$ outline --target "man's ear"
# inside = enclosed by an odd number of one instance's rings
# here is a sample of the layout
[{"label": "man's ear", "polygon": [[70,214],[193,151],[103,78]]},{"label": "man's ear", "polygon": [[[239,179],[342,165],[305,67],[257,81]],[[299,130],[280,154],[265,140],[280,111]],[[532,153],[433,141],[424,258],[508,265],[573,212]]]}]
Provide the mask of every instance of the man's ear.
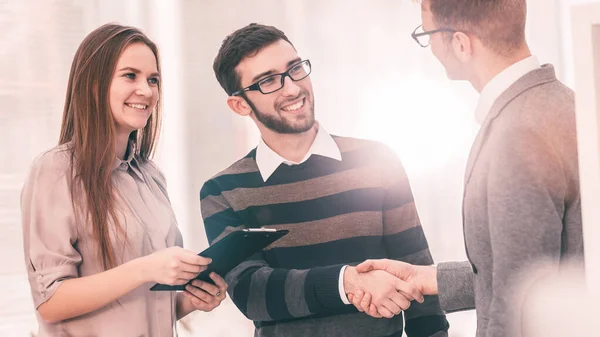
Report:
[{"label": "man's ear", "polygon": [[229,96],[227,99],[227,103],[231,110],[237,114],[241,116],[247,116],[251,114],[252,110],[244,98],[239,96]]},{"label": "man's ear", "polygon": [[470,60],[473,53],[473,41],[471,37],[464,33],[460,32],[455,32],[452,41],[452,47],[456,56],[459,60],[463,62],[467,62]]}]

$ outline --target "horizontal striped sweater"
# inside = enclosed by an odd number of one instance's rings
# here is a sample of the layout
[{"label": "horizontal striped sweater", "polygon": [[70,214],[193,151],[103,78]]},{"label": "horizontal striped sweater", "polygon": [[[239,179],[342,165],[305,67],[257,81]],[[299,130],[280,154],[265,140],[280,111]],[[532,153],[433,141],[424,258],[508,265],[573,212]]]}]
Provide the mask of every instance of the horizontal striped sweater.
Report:
[{"label": "horizontal striped sweater", "polygon": [[355,265],[367,259],[389,258],[426,266],[433,262],[416,210],[407,175],[396,155],[387,147],[377,142],[351,138],[332,136],[342,153],[342,162],[315,154],[299,165],[280,165],[267,181],[263,181],[256,163],[256,149],[205,183],[200,192],[201,208],[207,236],[211,245],[235,230],[263,227],[290,230],[289,234],[238,266],[226,276],[230,296],[241,312],[255,323],[257,336],[401,336],[406,319],[406,332],[409,337],[434,336],[446,336],[448,324],[435,296],[427,296],[424,304],[413,303],[406,312],[391,319],[375,319],[342,302],[338,290],[339,273],[343,265]]}]

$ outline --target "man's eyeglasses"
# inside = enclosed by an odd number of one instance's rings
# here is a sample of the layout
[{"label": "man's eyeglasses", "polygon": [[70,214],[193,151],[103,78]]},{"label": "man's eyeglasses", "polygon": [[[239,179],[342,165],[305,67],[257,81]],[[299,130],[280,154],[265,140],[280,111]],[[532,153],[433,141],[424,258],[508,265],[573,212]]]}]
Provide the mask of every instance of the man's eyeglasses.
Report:
[{"label": "man's eyeglasses", "polygon": [[453,33],[457,32],[457,31],[453,29],[445,28],[437,29],[429,31],[424,31],[422,25],[420,25],[412,32],[411,36],[421,47],[425,48],[429,46],[430,44],[430,36],[433,34],[440,32],[448,32]]},{"label": "man's eyeglasses", "polygon": [[231,94],[231,96],[237,96],[243,93],[243,92],[257,90],[264,94],[270,94],[283,88],[285,79],[288,75],[293,81],[299,81],[310,75],[311,71],[311,65],[309,60],[303,60],[293,65],[285,72],[268,76],[245,88],[239,90]]}]

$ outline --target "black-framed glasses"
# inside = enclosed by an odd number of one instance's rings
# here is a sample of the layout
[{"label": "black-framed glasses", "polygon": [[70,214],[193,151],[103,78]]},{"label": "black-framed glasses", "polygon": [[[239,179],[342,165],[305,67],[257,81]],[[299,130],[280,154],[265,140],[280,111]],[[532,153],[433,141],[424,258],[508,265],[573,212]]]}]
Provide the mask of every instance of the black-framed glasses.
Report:
[{"label": "black-framed glasses", "polygon": [[425,48],[429,46],[430,44],[430,36],[433,34],[440,32],[448,32],[453,33],[457,32],[456,30],[448,28],[442,28],[429,31],[424,31],[422,25],[417,26],[411,35],[411,36],[421,47]]},{"label": "black-framed glasses", "polygon": [[294,81],[299,81],[310,75],[311,71],[311,64],[309,60],[303,60],[291,66],[286,72],[272,75],[266,77],[245,88],[239,90],[231,94],[231,96],[237,96],[243,93],[243,92],[257,90],[264,94],[269,94],[279,90],[284,87],[285,78],[289,76]]}]

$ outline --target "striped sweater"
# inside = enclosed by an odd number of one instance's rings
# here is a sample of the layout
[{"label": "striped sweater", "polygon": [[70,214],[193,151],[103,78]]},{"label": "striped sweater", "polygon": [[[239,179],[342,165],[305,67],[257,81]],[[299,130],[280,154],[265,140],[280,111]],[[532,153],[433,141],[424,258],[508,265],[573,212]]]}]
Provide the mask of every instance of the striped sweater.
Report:
[{"label": "striped sweater", "polygon": [[409,337],[434,336],[446,336],[448,324],[441,310],[436,296],[427,296],[424,304],[414,302],[406,312],[391,319],[375,319],[342,302],[338,288],[340,270],[343,265],[355,265],[367,259],[388,258],[424,265],[433,263],[426,239],[419,221],[407,176],[397,156],[386,146],[372,141],[333,136],[342,154],[342,162],[315,154],[302,164],[292,166],[280,165],[267,181],[263,181],[256,163],[256,149],[205,183],[200,193],[202,214],[208,239],[212,244],[234,231],[246,228],[264,227],[290,230],[289,234],[238,266],[226,276],[230,296],[241,312],[255,323],[257,336],[401,336],[406,319],[406,332]]}]

